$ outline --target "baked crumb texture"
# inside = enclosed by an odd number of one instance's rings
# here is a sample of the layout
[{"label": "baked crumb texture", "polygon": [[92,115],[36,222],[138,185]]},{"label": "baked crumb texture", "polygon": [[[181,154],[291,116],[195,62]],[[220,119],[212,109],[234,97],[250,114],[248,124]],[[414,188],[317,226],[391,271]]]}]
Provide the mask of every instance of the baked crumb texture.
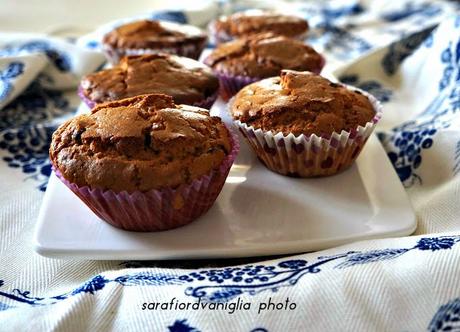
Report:
[{"label": "baked crumb texture", "polygon": [[319,73],[324,65],[324,58],[311,47],[301,41],[278,35],[271,33],[263,33],[239,39],[219,45],[204,61],[207,65],[213,68],[215,72],[231,75],[247,76],[258,78],[265,78],[278,75],[282,69],[288,69],[300,71],[310,71]]},{"label": "baked crumb texture", "polygon": [[80,115],[62,124],[53,135],[50,151],[50,157],[53,165],[66,180],[79,186],[112,190],[116,192],[127,191],[146,191],[168,187],[172,188],[187,184],[217,168],[231,150],[231,140],[227,129],[220,118],[209,115],[208,111],[194,107],[175,104],[170,96],[158,94],[149,94],[98,105],[93,109],[91,114]]},{"label": "baked crumb texture", "polygon": [[119,64],[109,69],[90,74],[83,78],[80,86],[84,96],[95,103],[107,102],[149,93],[160,93],[172,96],[176,104],[191,104],[200,102],[216,93],[219,87],[219,81],[209,68],[197,61],[179,56],[164,54],[153,54],[124,57]]},{"label": "baked crumb texture", "polygon": [[212,23],[212,32],[217,38],[218,42],[239,38],[254,34],[265,32],[269,32],[290,37],[297,37],[304,36],[307,32],[309,28],[308,22],[303,18],[292,15],[283,14],[271,11],[255,10],[249,10],[221,17]]},{"label": "baked crumb texture", "polygon": [[303,134],[308,136],[314,134],[318,136],[329,136],[334,132],[339,133],[343,130],[348,131],[359,126],[364,126],[375,117],[375,110],[369,99],[358,91],[353,91],[339,84],[332,82],[321,76],[308,72],[299,72],[287,70],[283,70],[280,76],[267,79],[249,85],[242,89],[235,97],[231,110],[233,118],[257,129],[261,129],[265,131],[281,132],[286,135],[292,133],[296,136]]}]

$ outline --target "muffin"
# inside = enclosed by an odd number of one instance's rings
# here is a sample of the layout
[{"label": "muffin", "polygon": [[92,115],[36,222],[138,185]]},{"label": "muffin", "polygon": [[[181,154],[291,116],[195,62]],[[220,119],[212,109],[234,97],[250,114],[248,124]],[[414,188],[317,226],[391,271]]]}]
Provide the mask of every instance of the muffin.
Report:
[{"label": "muffin", "polygon": [[212,206],[222,187],[238,150],[238,142],[218,117],[209,116],[209,111],[190,106],[176,106],[170,96],[158,94],[149,94],[98,105],[90,114],[79,115],[61,125],[53,135],[50,150],[50,159],[57,175],[97,216],[116,227],[134,231],[158,231],[178,227],[189,223],[204,213]]},{"label": "muffin", "polygon": [[223,16],[210,23],[209,28],[211,37],[213,43],[218,44],[254,34],[265,32],[272,32],[276,34],[299,39],[305,37],[309,27],[308,22],[304,19],[298,16],[282,14],[276,12],[253,9],[248,11],[238,12],[227,16]]},{"label": "muffin", "polygon": [[303,177],[325,176],[335,174],[349,167],[357,157],[381,116],[381,106],[374,97],[358,89],[332,82],[314,73],[283,70],[280,76],[266,79],[247,86],[240,91],[229,104],[230,112],[236,124],[262,162],[271,170],[284,175]]},{"label": "muffin", "polygon": [[310,71],[318,73],[322,70],[325,62],[324,58],[311,47],[300,41],[287,37],[274,35],[273,33],[264,33],[222,44],[213,51],[204,61],[209,66],[214,70],[215,74],[219,77],[221,86],[221,94],[224,99],[228,99],[246,85],[262,79],[278,75],[282,69],[287,69],[303,71]]},{"label": "muffin", "polygon": [[148,55],[128,56],[122,59],[120,63],[112,68],[87,75],[81,82],[79,90],[80,96],[90,108],[99,103],[117,100],[138,95],[153,93],[166,94],[172,96],[176,104],[186,104],[209,109],[217,98],[219,83],[217,78],[208,67],[197,61],[188,58],[165,54],[152,54]]},{"label": "muffin", "polygon": [[205,33],[197,27],[169,22],[150,20],[141,20],[122,25],[116,28],[104,36],[102,41],[105,52],[112,63],[117,63],[123,56],[130,55],[148,54],[162,52],[198,59],[207,41],[207,37]]}]

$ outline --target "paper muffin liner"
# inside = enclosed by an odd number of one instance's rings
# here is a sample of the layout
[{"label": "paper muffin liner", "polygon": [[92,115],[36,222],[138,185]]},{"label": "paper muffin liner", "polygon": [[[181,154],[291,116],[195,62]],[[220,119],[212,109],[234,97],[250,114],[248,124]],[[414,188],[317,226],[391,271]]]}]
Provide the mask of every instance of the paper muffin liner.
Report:
[{"label": "paper muffin liner", "polygon": [[258,81],[263,78],[255,78],[247,76],[232,75],[220,72],[214,71],[219,80],[220,86],[220,94],[223,100],[227,101],[245,86]]},{"label": "paper muffin liner", "polygon": [[[194,106],[207,109],[209,110],[212,106],[216,100],[219,94],[219,90],[216,91],[216,92],[204,99],[193,103],[190,105]],[[79,86],[78,90],[78,94],[81,99],[91,110],[93,108],[98,104],[86,97],[81,86]]]},{"label": "paper muffin liner", "polygon": [[218,169],[213,170],[208,174],[196,179],[189,184],[182,185],[177,188],[167,188],[145,192],[138,191],[130,193],[125,191],[117,193],[111,190],[93,189],[87,186],[79,186],[66,180],[59,171],[55,169],[55,173],[62,182],[73,192],[101,219],[114,226],[125,230],[146,232],[155,231],[161,231],[176,228],[188,224],[209,210],[217,198],[224,184],[233,163],[239,150],[239,142],[236,134],[229,130],[232,143],[232,150],[224,159]]},{"label": "paper muffin liner", "polygon": [[86,97],[81,86],[79,86],[78,89],[78,95],[83,102],[91,109],[94,108],[97,104],[97,103],[93,101]]},{"label": "paper muffin liner", "polygon": [[120,61],[122,57],[130,55],[136,55],[151,54],[164,53],[173,54],[190,58],[197,60],[201,54],[204,49],[206,42],[193,44],[189,43],[172,47],[163,47],[144,49],[133,49],[113,48],[112,46],[104,44],[103,47],[104,52],[109,60],[112,64],[116,64]]},{"label": "paper muffin liner", "polygon": [[[263,78],[246,76],[236,75],[232,75],[224,72],[214,71],[214,72],[219,79],[220,85],[220,94],[222,98],[226,101],[235,95],[240,90],[244,87],[252,83],[262,80]],[[321,62],[319,66],[316,70],[310,71],[316,74],[320,74],[325,65],[326,59],[320,54],[321,58]]]},{"label": "paper muffin liner", "polygon": [[[303,134],[296,136],[291,133],[285,135],[281,132],[264,131],[243,123],[238,120],[234,122],[253,149],[260,160],[272,171],[285,175],[297,177],[315,177],[333,175],[348,168],[357,158],[382,115],[382,106],[376,98],[362,90],[351,87],[346,87],[352,90],[360,92],[368,98],[375,110],[375,117],[364,126],[359,126],[355,129],[338,133],[334,132],[330,137],[320,137],[314,134],[309,136]],[[228,105],[231,107],[232,99]]]},{"label": "paper muffin liner", "polygon": [[219,90],[216,90],[216,92],[201,101],[196,102],[192,103],[192,106],[208,109],[209,111],[217,99],[219,94]]}]

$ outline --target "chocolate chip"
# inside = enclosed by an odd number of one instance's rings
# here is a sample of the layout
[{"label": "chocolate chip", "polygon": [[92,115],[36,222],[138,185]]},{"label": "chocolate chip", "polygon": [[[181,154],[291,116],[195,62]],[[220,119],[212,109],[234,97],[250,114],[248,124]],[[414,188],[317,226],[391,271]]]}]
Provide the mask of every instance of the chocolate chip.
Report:
[{"label": "chocolate chip", "polygon": [[304,163],[305,167],[308,168],[312,167],[314,165],[314,161],[311,159],[307,159]]},{"label": "chocolate chip", "polygon": [[340,85],[336,83],[331,82],[329,85],[331,87],[336,88],[340,87]]},{"label": "chocolate chip", "polygon": [[84,133],[86,129],[81,129],[73,133],[72,138],[78,145],[81,145],[82,143],[81,137],[83,133]]},{"label": "chocolate chip", "polygon": [[351,156],[351,158],[353,158],[357,157],[358,153],[359,154],[361,147],[362,146],[356,146],[356,147],[353,152]]},{"label": "chocolate chip", "polygon": [[300,144],[292,143],[292,148],[297,154],[301,154],[305,149],[303,144]]},{"label": "chocolate chip", "polygon": [[333,161],[331,157],[329,157],[321,163],[321,168],[326,169],[324,168],[329,168],[333,165]]},{"label": "chocolate chip", "polygon": [[145,148],[149,148],[151,144],[151,137],[150,133],[145,133],[144,136],[144,146]]},{"label": "chocolate chip", "polygon": [[295,172],[288,172],[286,175],[290,177],[299,178],[301,177],[299,173]]},{"label": "chocolate chip", "polygon": [[263,147],[265,152],[272,155],[276,155],[277,153],[277,152],[276,148],[272,148],[270,147],[265,143]]}]

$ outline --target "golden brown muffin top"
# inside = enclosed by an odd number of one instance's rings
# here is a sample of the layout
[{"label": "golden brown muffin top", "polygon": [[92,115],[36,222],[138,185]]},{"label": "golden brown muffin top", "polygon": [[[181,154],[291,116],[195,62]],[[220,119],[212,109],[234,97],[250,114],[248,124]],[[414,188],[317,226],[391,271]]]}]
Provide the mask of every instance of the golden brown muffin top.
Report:
[{"label": "golden brown muffin top", "polygon": [[278,36],[271,33],[264,33],[243,38],[219,45],[205,60],[204,62],[216,71],[233,75],[237,75],[248,76],[258,78],[264,78],[278,75],[281,69],[304,70],[319,72],[324,64],[324,59],[311,47],[300,41],[282,36]]},{"label": "golden brown muffin top", "polygon": [[286,15],[272,11],[254,10],[250,10],[246,11],[240,12],[227,16],[223,16],[214,22],[214,28],[217,33],[222,33],[230,37],[240,37],[263,32],[272,32],[281,35],[292,37],[298,36],[304,34],[308,29],[308,22],[304,19],[300,17],[291,15]]},{"label": "golden brown muffin top", "polygon": [[371,121],[375,115],[375,110],[368,98],[358,91],[351,90],[339,84],[334,83],[323,77],[309,72],[299,72],[287,70],[283,70],[280,76],[266,79],[247,86],[238,92],[231,107],[231,111],[233,118],[257,129],[261,129],[265,131],[282,132],[286,135],[292,133],[296,136],[303,134],[308,135],[315,134],[319,136],[328,136],[335,132],[339,133],[343,130],[348,131],[356,128],[360,125],[365,126],[367,122]]},{"label": "golden brown muffin top", "polygon": [[122,25],[114,29],[103,37],[103,43],[111,46],[114,48],[137,49],[175,46],[192,42],[203,42],[207,40],[207,36],[199,28],[189,25],[180,24],[153,20],[141,20]]},{"label": "golden brown muffin top", "polygon": [[212,95],[218,90],[219,84],[218,80],[208,67],[197,61],[188,58],[165,54],[151,54],[125,57],[113,68],[90,74],[83,78],[81,85],[83,94],[92,101],[97,103],[106,102],[148,93],[158,93],[170,95],[177,104],[190,104],[201,101]]},{"label": "golden brown muffin top", "polygon": [[119,192],[147,191],[167,187],[176,187],[208,174],[219,166],[231,149],[231,140],[227,129],[219,117],[210,116],[207,110],[194,107],[174,104],[170,96],[158,94],[149,94],[102,104],[94,108],[91,113],[77,116],[61,125],[53,135],[50,150],[50,156],[53,166],[58,169],[65,179],[79,186],[88,186],[92,188],[107,189]]}]

